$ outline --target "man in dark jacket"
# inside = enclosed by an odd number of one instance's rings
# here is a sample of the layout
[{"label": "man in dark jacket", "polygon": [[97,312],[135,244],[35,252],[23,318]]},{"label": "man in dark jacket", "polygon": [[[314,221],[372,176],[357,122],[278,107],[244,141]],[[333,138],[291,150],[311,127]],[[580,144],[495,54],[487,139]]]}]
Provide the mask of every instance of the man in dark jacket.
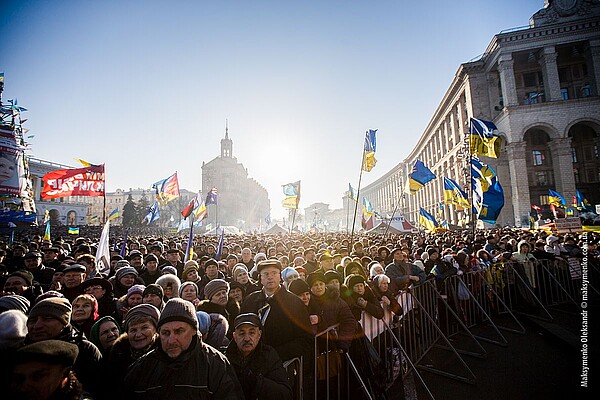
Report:
[{"label": "man in dark jacket", "polygon": [[241,384],[246,400],[283,400],[292,399],[292,393],[287,377],[287,373],[277,352],[270,346],[264,344],[260,341],[262,330],[262,325],[258,316],[252,313],[246,313],[235,317],[234,325],[233,340],[227,349],[226,354],[232,365]]},{"label": "man in dark jacket", "polygon": [[38,253],[32,252],[28,252],[24,257],[24,268],[28,271],[34,276],[34,280],[38,282],[44,290],[48,290],[52,280],[55,270],[52,268],[47,267],[42,264],[42,256]]},{"label": "man in dark jacket", "polygon": [[393,262],[386,266],[385,273],[398,290],[403,290],[412,284],[416,284],[424,282],[426,278],[425,272],[415,265],[407,261],[407,257],[404,253],[401,248],[395,248],[392,252]]},{"label": "man in dark jacket", "polygon": [[263,289],[257,292],[252,293],[246,297],[241,306],[241,313],[254,313],[260,316],[263,327],[262,335],[264,343],[274,347],[283,361],[304,355],[306,361],[312,352],[311,324],[307,309],[299,298],[284,288],[281,284],[281,263],[277,260],[266,260],[260,262],[257,267]]},{"label": "man in dark jacket", "polygon": [[167,302],[160,316],[158,327],[160,346],[144,356],[134,363],[125,377],[122,395],[122,399],[167,399],[171,400],[186,399],[228,399],[235,400],[243,398],[243,393],[238,380],[227,358],[210,346],[203,343],[198,332],[198,321],[192,303],[179,298],[173,298]]},{"label": "man in dark jacket", "polygon": [[99,372],[102,357],[98,348],[92,343],[81,337],[80,333],[70,324],[71,312],[71,306],[66,298],[51,297],[40,301],[34,305],[30,311],[27,322],[28,333],[25,339],[25,344],[35,343],[47,340],[59,340],[77,345],[79,352],[74,364],[74,370],[78,378],[83,385],[84,390],[93,394],[98,392],[104,378]]}]

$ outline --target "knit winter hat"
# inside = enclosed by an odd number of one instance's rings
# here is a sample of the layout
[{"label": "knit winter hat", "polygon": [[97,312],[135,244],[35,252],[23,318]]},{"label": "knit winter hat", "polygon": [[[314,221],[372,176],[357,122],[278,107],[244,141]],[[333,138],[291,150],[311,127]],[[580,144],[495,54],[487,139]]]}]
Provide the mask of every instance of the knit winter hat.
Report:
[{"label": "knit winter hat", "polygon": [[188,279],[187,278],[187,276],[191,271],[196,270],[194,271],[198,272],[198,266],[196,265],[189,265],[183,270],[182,275],[182,280]]},{"label": "knit winter hat", "polygon": [[126,266],[117,270],[116,275],[117,282],[118,281],[120,281],[122,277],[126,275],[131,274],[135,275],[137,278],[138,274],[138,273],[136,269],[132,267],[128,266]]},{"label": "knit winter hat", "polygon": [[155,325],[157,325],[161,315],[159,310],[155,306],[150,304],[144,303],[135,306],[128,311],[125,319],[123,325],[126,331],[128,329],[128,325],[133,321],[139,317],[146,316],[151,318]]},{"label": "knit winter hat", "polygon": [[211,319],[209,314],[203,311],[197,311],[196,314],[198,321],[199,327],[199,331],[200,331],[202,335],[206,335],[208,333],[211,323]]},{"label": "knit winter hat", "polygon": [[214,279],[210,281],[209,281],[204,288],[204,292],[206,299],[211,300],[211,299],[218,291],[223,290],[229,290],[229,286],[227,282],[225,280],[221,279]]},{"label": "knit winter hat", "polygon": [[145,296],[149,294],[154,294],[158,296],[162,299],[164,296],[164,291],[162,287],[160,285],[156,284],[151,284],[147,286],[146,287],[143,292],[143,296]]},{"label": "knit winter hat", "polygon": [[324,283],[325,283],[325,275],[321,272],[316,271],[311,273],[306,277],[306,282],[310,288],[311,287],[312,287],[315,282],[320,281]]},{"label": "knit winter hat", "polygon": [[23,347],[18,350],[15,355],[15,362],[17,364],[30,361],[43,361],[55,365],[72,366],[74,363],[79,353],[79,347],[75,344],[60,340],[44,340],[42,341],[30,344]]},{"label": "knit winter hat", "polygon": [[99,349],[101,348],[99,339],[100,333],[100,326],[104,323],[110,321],[114,323],[117,327],[120,335],[122,333],[120,325],[113,317],[109,316],[105,316],[98,319],[92,326],[90,330],[90,335],[89,340],[96,345]]},{"label": "knit winter hat", "polygon": [[65,298],[61,298],[53,297],[42,300],[34,305],[30,311],[29,318],[30,319],[40,316],[46,316],[54,318],[62,322],[65,326],[68,325],[71,317],[72,308],[70,302]]},{"label": "knit winter hat", "polygon": [[240,271],[245,271],[246,274],[248,274],[248,270],[246,266],[243,264],[240,263],[236,264],[232,270],[232,278],[235,279]]},{"label": "knit winter hat", "polygon": [[18,295],[11,294],[0,297],[0,312],[2,309],[7,310],[18,310],[26,314],[29,311],[30,303],[28,299],[22,296]]},{"label": "knit winter hat", "polygon": [[194,306],[191,302],[178,298],[173,298],[166,303],[158,322],[158,329],[167,322],[178,321],[186,322],[198,330],[198,320]]},{"label": "knit winter hat", "polygon": [[288,290],[293,293],[297,295],[310,291],[308,284],[304,281],[300,279],[296,279],[289,284]]},{"label": "knit winter hat", "polygon": [[327,284],[332,280],[337,279],[339,282],[341,284],[343,280],[341,276],[337,271],[333,270],[328,270],[330,271],[325,272],[324,276],[325,280],[326,285]]},{"label": "knit winter hat", "polygon": [[24,339],[27,333],[27,316],[19,310],[11,309],[0,314],[0,350],[15,347]]},{"label": "knit winter hat", "polygon": [[63,294],[59,292],[54,290],[50,290],[36,297],[34,304],[38,303],[42,300],[50,298],[66,298]]},{"label": "knit winter hat", "polygon": [[139,285],[134,285],[128,289],[126,296],[126,298],[128,298],[132,295],[137,293],[143,296],[144,290],[145,290],[145,286],[143,285],[141,285],[137,284]]},{"label": "knit winter hat", "polygon": [[299,275],[297,271],[292,267],[290,267],[288,266],[281,271],[282,278],[284,281],[288,279],[289,277],[294,276],[298,279]]},{"label": "knit winter hat", "polygon": [[145,256],[144,263],[147,264],[149,262],[153,261],[158,263],[158,261],[159,261],[157,256],[153,254],[149,254]]},{"label": "knit winter hat", "polygon": [[168,274],[177,275],[177,271],[175,267],[169,265],[165,265],[161,270],[161,274],[163,275]]},{"label": "knit winter hat", "polygon": [[365,283],[365,280],[363,276],[359,274],[350,274],[346,279],[346,286],[350,289],[352,289],[356,284],[361,283]]},{"label": "knit winter hat", "polygon": [[195,282],[187,281],[182,283],[179,289],[179,297],[181,297],[183,292],[184,288],[188,286],[192,286],[195,288],[196,292],[197,295],[198,293],[198,287]]}]

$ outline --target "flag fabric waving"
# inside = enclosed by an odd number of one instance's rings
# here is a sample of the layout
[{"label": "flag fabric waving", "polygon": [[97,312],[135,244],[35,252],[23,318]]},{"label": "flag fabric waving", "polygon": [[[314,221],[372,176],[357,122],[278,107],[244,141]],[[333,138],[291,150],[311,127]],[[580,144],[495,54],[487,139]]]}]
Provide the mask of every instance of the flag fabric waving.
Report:
[{"label": "flag fabric waving", "polygon": [[193,250],[193,219],[190,224],[190,230],[187,244],[185,253],[184,262],[186,262],[190,260],[193,260],[194,251]]},{"label": "flag fabric waving", "polygon": [[363,158],[362,169],[367,172],[370,172],[376,164],[377,160],[375,159],[376,145],[376,134],[377,130],[368,130],[366,133],[365,138],[363,154]]},{"label": "flag fabric waving", "polygon": [[455,205],[464,209],[468,209],[470,205],[468,199],[467,195],[462,189],[454,180],[444,177],[444,202],[447,204],[451,204]]},{"label": "flag fabric waving", "polygon": [[196,221],[199,222],[208,217],[208,214],[207,209],[205,203],[200,194],[200,202],[199,206],[191,213],[194,215]]},{"label": "flag fabric waving", "polygon": [[495,171],[489,166],[483,163],[476,157],[471,158],[471,168],[473,200],[472,206],[474,214],[478,219],[491,224],[495,223],[504,205],[504,194],[503,189],[499,182]]},{"label": "flag fabric waving", "polygon": [[158,202],[154,202],[150,207],[144,219],[144,223],[150,224],[160,218],[160,212]]},{"label": "flag fabric waving", "polygon": [[469,137],[470,153],[473,155],[479,155],[494,158],[498,158],[501,146],[501,137],[493,133],[497,128],[493,122],[478,119],[474,118],[470,118],[470,133]]},{"label": "flag fabric waving", "polygon": [[300,189],[301,185],[299,180],[295,182],[282,185],[283,193],[286,197],[282,201],[282,206],[287,209],[297,209],[299,204],[301,192],[300,194]]},{"label": "flag fabric waving", "polygon": [[222,230],[215,257],[215,258],[218,262],[221,258],[223,252],[224,240],[224,229],[222,229]]},{"label": "flag fabric waving", "polygon": [[369,201],[369,200],[364,197],[363,197],[362,201],[363,205],[363,214],[369,217],[373,216],[374,214],[374,210],[372,205]]},{"label": "flag fabric waving", "polygon": [[217,192],[217,188],[213,187],[208,193],[206,197],[205,205],[207,206],[213,204],[217,204],[217,198],[218,200]]},{"label": "flag fabric waving", "polygon": [[358,202],[358,198],[356,190],[352,187],[350,183],[349,184],[349,188],[347,194],[349,199],[354,200],[352,201]]},{"label": "flag fabric waving", "polygon": [[427,183],[432,180],[436,178],[436,175],[431,172],[427,166],[420,160],[416,160],[411,172],[408,177],[405,190],[406,193],[415,194],[419,190]]},{"label": "flag fabric waving", "polygon": [[159,181],[153,184],[152,187],[155,191],[155,196],[157,201],[160,205],[164,205],[169,202],[179,197],[180,193],[177,175],[177,171],[174,174],[167,178]]},{"label": "flag fabric waving", "polygon": [[189,217],[200,205],[202,201],[202,196],[200,192],[199,192],[182,211],[181,214],[184,219]]},{"label": "flag fabric waving", "polygon": [[575,205],[578,210],[582,211],[591,211],[592,209],[590,202],[585,198],[581,192],[577,189],[576,191],[575,200]]},{"label": "flag fabric waving", "polygon": [[69,196],[105,196],[105,183],[104,164],[101,165],[92,165],[88,167],[72,169],[53,170],[42,177],[44,184],[41,194],[43,199],[50,199]]},{"label": "flag fabric waving", "polygon": [[439,226],[438,222],[437,222],[433,216],[424,209],[420,207],[419,216],[419,223],[426,229],[431,232],[434,232]]},{"label": "flag fabric waving", "polygon": [[112,211],[109,215],[108,220],[113,220],[119,217],[119,209],[118,207]]},{"label": "flag fabric waving", "polygon": [[68,227],[68,234],[77,235],[79,234],[79,227]]},{"label": "flag fabric waving", "polygon": [[549,189],[549,196],[548,200],[549,204],[550,204],[563,208],[567,207],[566,206],[566,202],[563,196],[557,192],[553,190]]},{"label": "flag fabric waving", "polygon": [[110,271],[110,245],[109,241],[110,237],[109,232],[110,218],[105,224],[103,229],[101,235],[98,245],[95,257],[97,261],[98,269],[103,273]]}]

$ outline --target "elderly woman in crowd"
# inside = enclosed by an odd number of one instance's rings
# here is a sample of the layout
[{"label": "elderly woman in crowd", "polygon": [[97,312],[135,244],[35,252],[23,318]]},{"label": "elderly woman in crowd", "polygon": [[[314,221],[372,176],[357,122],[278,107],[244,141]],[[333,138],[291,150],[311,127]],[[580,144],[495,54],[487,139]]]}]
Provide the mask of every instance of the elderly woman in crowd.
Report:
[{"label": "elderly woman in crowd", "polygon": [[85,293],[94,296],[98,303],[98,313],[100,317],[109,316],[116,316],[116,301],[113,294],[112,284],[106,279],[98,277],[86,280],[82,283],[82,287]]},{"label": "elderly woman in crowd", "polygon": [[125,318],[128,311],[133,307],[143,302],[143,293],[146,287],[142,285],[134,285],[127,291],[126,295],[122,296],[117,302],[117,316],[121,322]]},{"label": "elderly woman in crowd", "polygon": [[119,336],[121,335],[121,328],[117,321],[112,316],[106,316],[98,319],[91,328],[90,333],[89,340],[97,346],[103,356],[103,360],[106,362],[111,349]]},{"label": "elderly woman in crowd", "polygon": [[89,338],[91,328],[95,322],[99,318],[98,311],[98,303],[94,296],[87,294],[77,296],[74,300],[72,304],[71,325],[76,328],[79,332],[87,338]]},{"label": "elderly woman in crowd", "polygon": [[108,369],[111,379],[110,381],[119,386],[125,375],[126,371],[132,363],[147,353],[156,348],[158,341],[157,325],[160,315],[159,309],[149,304],[141,304],[134,307],[128,312],[123,325],[125,333],[118,337],[114,343],[109,355],[108,365]]},{"label": "elderly woman in crowd", "polygon": [[198,297],[198,289],[197,284],[191,281],[183,282],[179,290],[179,297],[185,300],[189,301],[196,307],[200,303],[200,299]]}]

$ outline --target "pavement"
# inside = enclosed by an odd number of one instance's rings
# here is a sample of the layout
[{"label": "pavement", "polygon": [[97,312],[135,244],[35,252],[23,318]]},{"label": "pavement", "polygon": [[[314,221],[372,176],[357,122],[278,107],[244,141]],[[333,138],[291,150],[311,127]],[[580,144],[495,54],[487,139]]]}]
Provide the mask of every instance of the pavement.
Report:
[{"label": "pavement", "polygon": [[[580,332],[580,318],[578,314],[563,310],[551,311],[554,321],[541,321],[536,318],[519,315],[519,319],[526,329],[524,334],[501,331],[508,341],[507,347],[491,343],[481,342],[486,352],[484,359],[463,354],[463,359],[476,377],[474,384],[466,383],[426,371],[418,371],[436,400],[468,400],[472,399],[499,400],[530,400],[534,399],[552,400],[557,399],[563,400],[596,399],[600,398],[600,355],[597,350],[600,346],[600,310],[597,306],[590,309],[590,346],[589,359],[590,375],[588,376],[589,388],[581,388],[580,383],[582,367]],[[446,350],[433,348],[421,362],[420,365],[434,365],[439,368],[464,376],[469,375],[452,354]],[[410,376],[405,382],[405,395],[399,394],[397,386],[392,386],[388,392],[388,399],[429,399],[430,397],[417,378]],[[473,347],[471,340],[467,336],[457,335],[452,338],[452,342],[455,347],[466,349]],[[510,321],[496,321],[509,325]]]}]

